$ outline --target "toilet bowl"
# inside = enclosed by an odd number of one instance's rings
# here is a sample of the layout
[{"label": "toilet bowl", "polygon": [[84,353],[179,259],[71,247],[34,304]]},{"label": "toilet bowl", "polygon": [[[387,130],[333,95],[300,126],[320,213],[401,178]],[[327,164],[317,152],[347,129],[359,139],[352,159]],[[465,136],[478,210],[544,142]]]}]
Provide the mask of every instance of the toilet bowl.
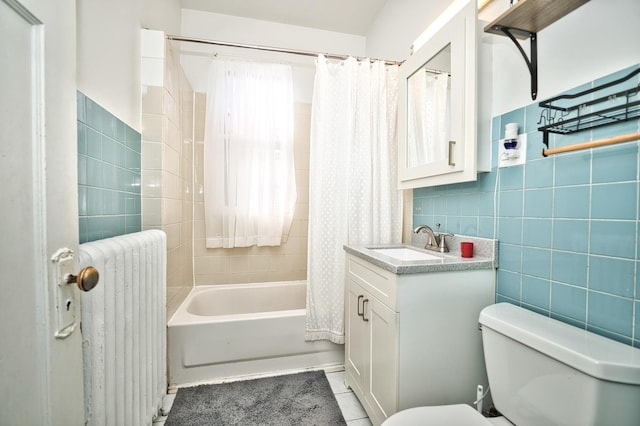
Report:
[{"label": "toilet bowl", "polygon": [[452,405],[421,407],[417,407],[403,410],[389,417],[383,424],[385,426],[514,426],[504,416],[486,418],[467,404],[456,404]]},{"label": "toilet bowl", "polygon": [[492,426],[492,423],[478,412],[468,405],[464,404],[457,404],[455,405],[450,405],[412,408],[400,411],[389,417],[383,424],[385,426],[485,426]]},{"label": "toilet bowl", "polygon": [[463,404],[409,408],[394,414],[383,422],[383,426],[431,425],[444,426],[482,426],[499,425],[536,426],[545,424],[596,425],[610,424],[621,425],[638,425],[640,414],[640,350],[632,347],[507,303],[498,303],[482,310],[479,320],[481,326],[486,368],[494,404],[505,417],[485,418],[469,405]]}]

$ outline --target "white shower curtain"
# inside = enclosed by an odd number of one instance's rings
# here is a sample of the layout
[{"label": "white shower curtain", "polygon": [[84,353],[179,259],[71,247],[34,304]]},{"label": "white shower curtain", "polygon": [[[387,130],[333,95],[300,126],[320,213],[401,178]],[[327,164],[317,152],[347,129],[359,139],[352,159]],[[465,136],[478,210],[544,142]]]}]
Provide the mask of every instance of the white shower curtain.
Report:
[{"label": "white shower curtain", "polygon": [[383,62],[357,61],[352,58],[339,63],[329,62],[321,55],[317,62],[312,108],[310,163],[308,277],[306,340],[329,340],[335,343],[344,343],[344,320],[345,244],[353,245],[399,243],[401,239],[401,193],[397,189],[396,115],[397,111],[397,66],[385,66]]},{"label": "white shower curtain", "polygon": [[210,69],[207,93],[204,144],[204,190],[206,247],[211,248],[223,247],[276,246],[287,240],[295,208],[296,190],[293,154],[293,88],[291,67],[286,65],[217,60],[213,60]]}]

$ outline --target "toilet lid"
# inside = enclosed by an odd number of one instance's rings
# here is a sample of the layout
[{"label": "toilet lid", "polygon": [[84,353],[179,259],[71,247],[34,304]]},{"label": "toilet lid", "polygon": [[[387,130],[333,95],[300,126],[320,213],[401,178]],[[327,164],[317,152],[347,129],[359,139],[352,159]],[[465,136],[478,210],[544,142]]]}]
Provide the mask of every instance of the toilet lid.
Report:
[{"label": "toilet lid", "polygon": [[488,420],[470,406],[463,404],[454,405],[419,407],[403,410],[392,415],[387,420],[383,422],[382,426],[488,426],[492,425]]}]

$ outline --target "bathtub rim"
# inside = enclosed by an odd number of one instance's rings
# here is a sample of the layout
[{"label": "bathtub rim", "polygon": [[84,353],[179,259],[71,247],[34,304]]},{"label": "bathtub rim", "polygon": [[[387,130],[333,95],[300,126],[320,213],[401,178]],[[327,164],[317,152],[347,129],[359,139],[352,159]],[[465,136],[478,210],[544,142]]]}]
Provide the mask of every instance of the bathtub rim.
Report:
[{"label": "bathtub rim", "polygon": [[266,287],[270,287],[278,285],[301,285],[303,282],[306,287],[307,280],[290,280],[288,281],[282,281],[251,283],[210,285],[193,286],[185,298],[167,322],[167,327],[174,327],[187,326],[195,324],[201,324],[245,320],[257,320],[266,318],[299,316],[306,315],[306,308],[291,310],[286,310],[263,312],[238,314],[209,316],[203,316],[190,313],[187,308],[192,299],[201,293],[209,291],[244,288]]}]

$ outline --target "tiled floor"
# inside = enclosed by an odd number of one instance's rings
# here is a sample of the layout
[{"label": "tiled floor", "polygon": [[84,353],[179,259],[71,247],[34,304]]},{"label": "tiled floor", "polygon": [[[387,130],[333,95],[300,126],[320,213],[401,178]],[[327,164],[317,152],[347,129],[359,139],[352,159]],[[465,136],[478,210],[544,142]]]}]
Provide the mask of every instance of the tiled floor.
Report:
[{"label": "tiled floor", "polygon": [[[355,394],[344,385],[344,370],[338,372],[326,373],[327,378],[340,408],[344,418],[347,422],[347,426],[371,426],[371,423]],[[171,407],[175,394],[166,395],[163,407],[163,412],[167,414]],[[153,426],[163,426],[166,420],[166,415],[158,418],[154,421]]]},{"label": "tiled floor", "polygon": [[371,423],[355,394],[344,385],[344,371],[338,372],[326,373],[327,378],[333,391],[339,406],[340,406],[343,416],[346,421],[348,426],[371,426]]},{"label": "tiled floor", "polygon": [[162,415],[156,418],[153,423],[153,426],[164,426],[166,420],[176,395],[176,393],[172,393],[164,396],[163,403],[160,411]]}]

